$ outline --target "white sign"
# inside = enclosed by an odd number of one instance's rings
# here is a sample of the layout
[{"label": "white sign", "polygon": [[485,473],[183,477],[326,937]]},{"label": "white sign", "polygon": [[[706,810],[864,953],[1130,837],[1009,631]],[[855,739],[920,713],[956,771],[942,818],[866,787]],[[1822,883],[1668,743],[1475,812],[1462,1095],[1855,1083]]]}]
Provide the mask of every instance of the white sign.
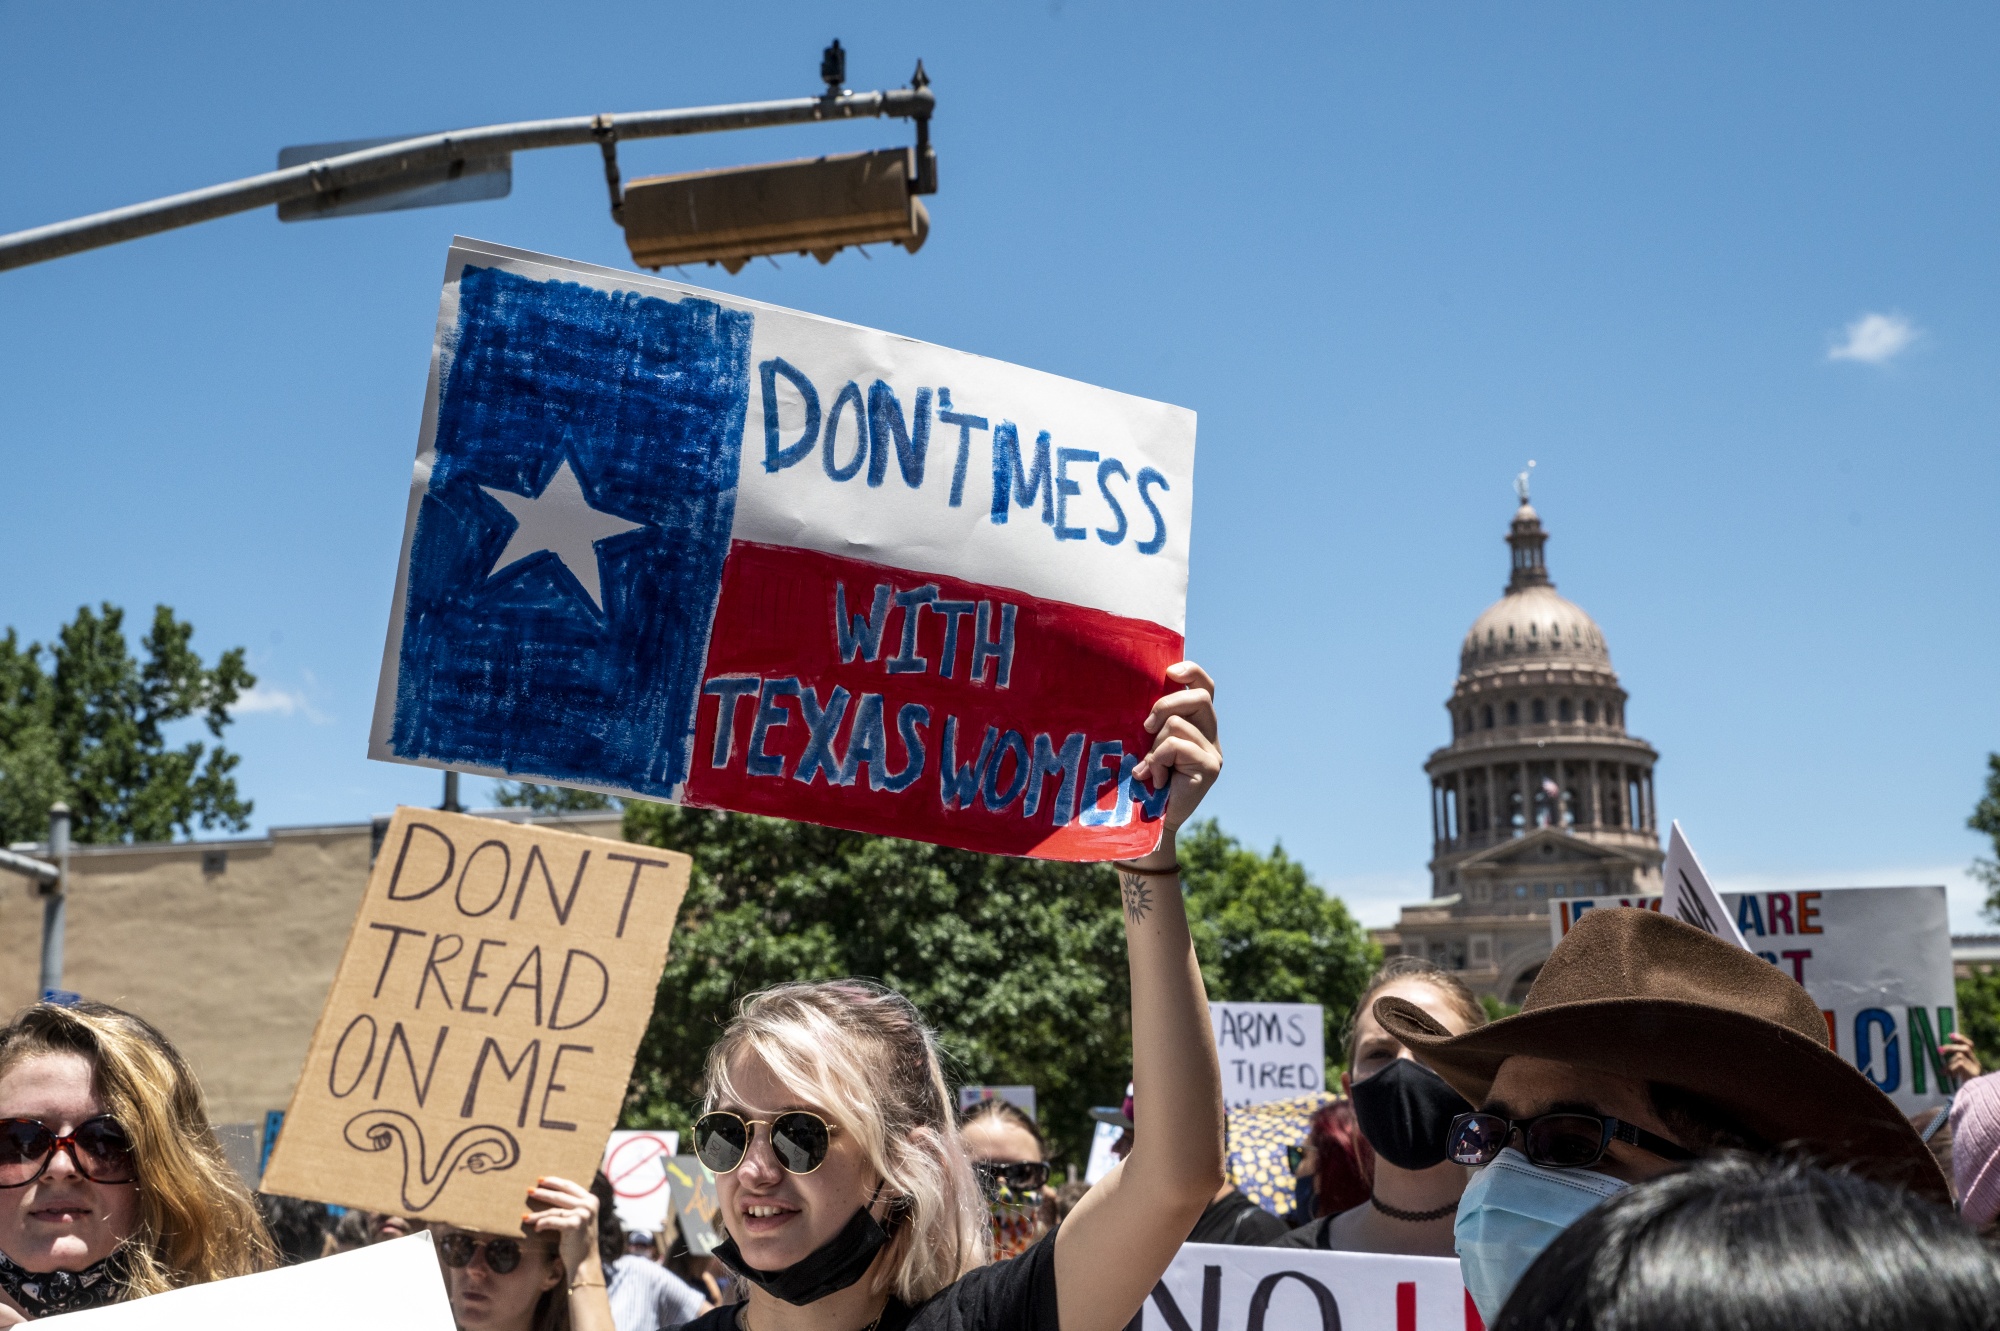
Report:
[{"label": "white sign", "polygon": [[1211,1023],[1220,1061],[1224,1103],[1229,1108],[1295,1097],[1322,1089],[1325,1083],[1324,1021],[1322,1005],[1298,1003],[1211,1002]]},{"label": "white sign", "polygon": [[[1945,888],[1925,886],[1721,894],[1721,906],[1750,949],[1800,982],[1824,1013],[1832,1049],[1855,1064],[1908,1115],[1941,1103],[1950,1086],[1938,1044],[1956,1029],[1955,995]],[[1661,897],[1558,901],[1550,917],[1555,942],[1583,912],[1595,908],[1630,905],[1662,911]]]},{"label": "white sign", "polygon": [[422,1233],[271,1271],[182,1288],[127,1302],[40,1320],[38,1326],[52,1328],[63,1322],[62,1331],[215,1331],[219,1328],[283,1328],[287,1331],[351,1331],[358,1326],[374,1331],[454,1331],[454,1322],[430,1233]]},{"label": "white sign", "polygon": [[1124,1131],[1115,1124],[1099,1121],[1094,1124],[1094,1131],[1084,1177],[1086,1182],[1094,1186],[1120,1162],[1113,1149]]},{"label": "white sign", "polygon": [[676,1131],[620,1130],[611,1132],[601,1167],[613,1190],[619,1223],[628,1232],[658,1233],[666,1226],[672,1192],[664,1166],[676,1155],[680,1137]]},{"label": "white sign", "polygon": [[1465,1290],[1457,1259],[1188,1243],[1179,1253],[1126,1331],[1430,1331],[1476,1331],[1483,1326]]},{"label": "white sign", "polygon": [[1748,946],[1708,879],[1676,819],[1672,824],[1669,846],[1662,870],[1665,897],[1664,912],[1739,947]]}]

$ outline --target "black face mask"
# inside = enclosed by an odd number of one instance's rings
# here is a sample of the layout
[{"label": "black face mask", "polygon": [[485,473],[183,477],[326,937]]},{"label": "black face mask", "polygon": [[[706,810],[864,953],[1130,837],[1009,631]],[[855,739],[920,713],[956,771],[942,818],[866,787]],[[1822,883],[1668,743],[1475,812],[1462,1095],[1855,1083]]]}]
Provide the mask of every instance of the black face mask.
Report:
[{"label": "black face mask", "polygon": [[1377,1154],[1399,1168],[1414,1171],[1430,1168],[1446,1161],[1450,1123],[1456,1115],[1472,1112],[1472,1107],[1435,1073],[1412,1059],[1397,1058],[1382,1070],[1364,1080],[1352,1083],[1351,1096],[1358,1126]]},{"label": "black face mask", "polygon": [[107,1257],[79,1272],[58,1271],[46,1273],[28,1272],[0,1252],[0,1288],[33,1319],[103,1306],[118,1300],[124,1292],[131,1261],[123,1245]]},{"label": "black face mask", "polygon": [[746,1263],[732,1237],[727,1236],[711,1253],[744,1279],[785,1302],[802,1306],[854,1285],[865,1274],[880,1250],[890,1242],[900,1223],[900,1208],[891,1207],[886,1226],[875,1220],[868,1205],[857,1211],[838,1234],[802,1259],[785,1268],[769,1272],[757,1270]]}]

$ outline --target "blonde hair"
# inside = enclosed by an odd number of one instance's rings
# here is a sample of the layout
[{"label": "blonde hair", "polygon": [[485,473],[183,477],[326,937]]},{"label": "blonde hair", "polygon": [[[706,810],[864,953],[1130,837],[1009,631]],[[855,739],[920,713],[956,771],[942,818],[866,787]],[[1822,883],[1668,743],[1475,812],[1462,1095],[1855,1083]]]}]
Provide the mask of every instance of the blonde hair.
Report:
[{"label": "blonde hair", "polygon": [[208,1121],[199,1084],[184,1059],[157,1029],[137,1016],[106,1004],[87,1002],[66,1006],[42,1003],[25,1008],[0,1034],[0,1076],[33,1056],[74,1053],[91,1064],[94,1093],[131,1139],[137,1175],[137,1221],[125,1247],[130,1263],[125,1297],[131,1298],[268,1269],[278,1264],[275,1250],[247,1188],[229,1164]]},{"label": "blonde hair", "polygon": [[824,1109],[861,1146],[902,1220],[890,1251],[889,1274],[876,1282],[908,1306],[918,1304],[989,1259],[990,1219],[954,1125],[934,1036],[906,997],[860,979],[785,984],[748,996],[708,1056],[704,1080],[706,1108],[725,1098],[740,1103],[731,1083],[731,1063],[755,1056],[789,1092]]},{"label": "blonde hair", "polygon": [[1441,966],[1422,957],[1403,955],[1388,958],[1375,974],[1348,1016],[1341,1043],[1345,1051],[1347,1067],[1352,1068],[1357,1051],[1359,1015],[1366,1011],[1379,991],[1392,983],[1405,980],[1421,981],[1436,989],[1466,1021],[1468,1030],[1484,1026],[1489,1020],[1487,1012],[1480,1000],[1459,977]]}]

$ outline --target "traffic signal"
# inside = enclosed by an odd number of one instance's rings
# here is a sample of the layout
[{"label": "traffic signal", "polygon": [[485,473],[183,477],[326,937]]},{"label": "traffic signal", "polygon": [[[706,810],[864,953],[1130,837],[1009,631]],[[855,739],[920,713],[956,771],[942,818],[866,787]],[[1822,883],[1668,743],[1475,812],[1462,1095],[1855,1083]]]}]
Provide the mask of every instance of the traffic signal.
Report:
[{"label": "traffic signal", "polygon": [[927,239],[928,213],[913,191],[916,173],[914,150],[899,148],[748,167],[728,168],[633,180],[625,185],[618,215],[635,265],[654,269],[700,262],[718,263],[733,274],[758,255],[808,252],[824,263],[845,246],[891,241],[915,253]]}]

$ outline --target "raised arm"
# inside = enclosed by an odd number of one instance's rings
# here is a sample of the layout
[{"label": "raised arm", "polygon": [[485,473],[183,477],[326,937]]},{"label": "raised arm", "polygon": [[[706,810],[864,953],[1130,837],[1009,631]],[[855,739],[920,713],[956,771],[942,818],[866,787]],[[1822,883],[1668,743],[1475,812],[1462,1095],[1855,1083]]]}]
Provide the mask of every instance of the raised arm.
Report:
[{"label": "raised arm", "polygon": [[1176,833],[1211,787],[1221,770],[1211,678],[1191,661],[1170,667],[1167,678],[1180,689],[1158,700],[1146,723],[1154,745],[1134,773],[1154,787],[1172,781],[1162,837],[1152,854],[1118,866],[1131,976],[1134,1100],[1140,1120],[1128,1158],[1087,1193],[1057,1234],[1055,1266],[1062,1331],[1123,1331],[1223,1182],[1224,1150],[1220,1078],[1204,990],[1185,915],[1176,857]]}]

